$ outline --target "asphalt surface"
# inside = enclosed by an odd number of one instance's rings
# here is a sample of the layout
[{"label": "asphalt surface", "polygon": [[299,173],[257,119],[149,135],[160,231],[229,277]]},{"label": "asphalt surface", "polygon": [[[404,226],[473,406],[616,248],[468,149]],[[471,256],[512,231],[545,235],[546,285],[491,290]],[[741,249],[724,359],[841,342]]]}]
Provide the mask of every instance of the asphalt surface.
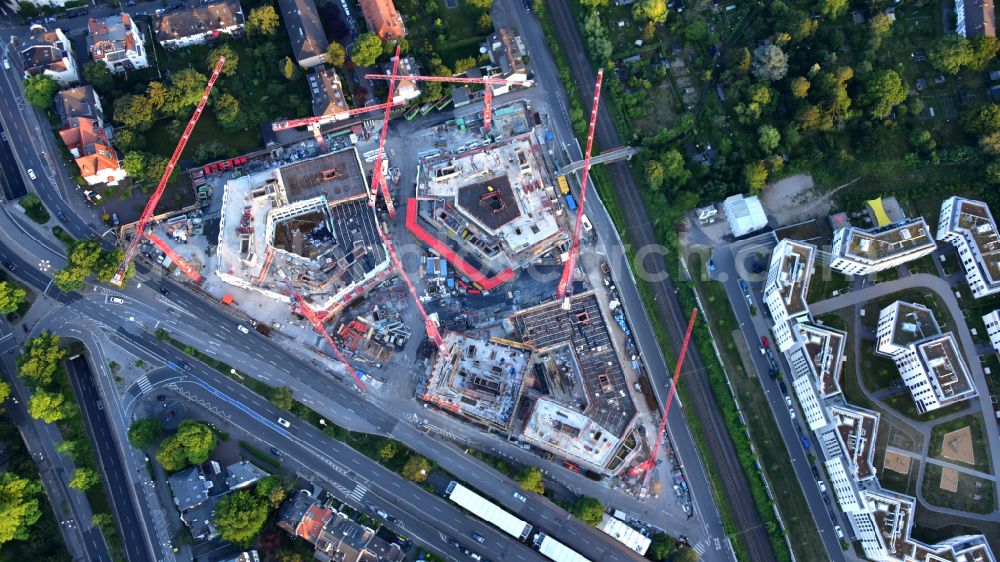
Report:
[{"label": "asphalt surface", "polygon": [[0,142],[0,173],[2,173],[2,177],[0,181],[5,199],[10,200],[18,199],[27,194],[27,188],[9,144],[8,138],[5,131],[0,126],[0,138],[2,138],[2,142]]},{"label": "asphalt surface", "polygon": [[[775,560],[775,554],[751,494],[748,484],[705,374],[704,362],[693,345],[687,352],[684,384],[689,401],[682,406],[691,409],[699,421],[710,457],[704,461],[712,465],[723,488],[724,502],[731,508],[737,526],[736,539],[742,542],[754,561]],[[635,268],[645,273],[654,296],[654,304],[670,338],[674,356],[679,353],[688,315],[681,310],[675,287],[669,277],[663,251],[642,252],[642,260]],[[574,80],[583,97],[584,111],[589,114],[589,93],[594,90],[596,73],[590,65],[574,18],[566,0],[551,0],[545,2]],[[659,244],[637,188],[626,163],[619,162],[606,165],[624,218],[629,242],[639,250],[658,248]],[[594,141],[596,150],[606,151],[622,145],[606,105],[600,105]],[[658,349],[651,333],[640,335],[636,338],[650,340],[639,346],[645,350]],[[664,386],[671,370],[658,371],[652,367],[649,371],[659,378],[657,386]],[[647,350],[642,356],[648,362],[651,355]]]},{"label": "asphalt surface", "polygon": [[100,466],[114,514],[118,522],[126,557],[129,562],[153,562],[154,558],[146,548],[147,544],[141,533],[141,523],[130,495],[125,487],[129,485],[129,480],[108,420],[105,414],[102,399],[94,383],[93,374],[85,356],[78,356],[66,362],[67,371],[83,415],[84,422],[89,435]]}]

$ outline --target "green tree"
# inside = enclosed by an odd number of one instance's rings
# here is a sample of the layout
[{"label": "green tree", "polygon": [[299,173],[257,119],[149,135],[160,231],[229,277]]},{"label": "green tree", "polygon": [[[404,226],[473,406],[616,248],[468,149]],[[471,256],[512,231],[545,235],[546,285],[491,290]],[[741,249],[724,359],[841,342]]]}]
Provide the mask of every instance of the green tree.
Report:
[{"label": "green tree", "polygon": [[977,70],[982,70],[995,58],[1000,50],[1000,40],[995,36],[978,35],[969,40],[970,46],[972,50],[972,55],[969,62],[970,67]]},{"label": "green tree", "polygon": [[692,548],[685,546],[679,547],[671,562],[696,562],[701,559],[697,552]]},{"label": "green tree", "polygon": [[456,74],[460,74],[464,72],[477,66],[477,62],[476,58],[470,56],[465,58],[460,59],[455,62],[455,67],[454,69]]},{"label": "green tree", "polygon": [[491,8],[492,4],[492,0],[465,0],[469,5],[483,11],[487,11]]},{"label": "green tree", "polygon": [[210,50],[206,57],[205,62],[208,72],[211,73],[214,69],[220,57],[225,57],[225,61],[221,72],[221,76],[233,76],[238,70],[239,59],[237,53],[227,44],[222,44]]},{"label": "green tree", "polygon": [[583,33],[593,56],[599,60],[606,61],[610,59],[613,50],[613,46],[607,35],[607,31],[597,11],[591,11],[585,18],[583,24]]},{"label": "green tree", "polygon": [[0,381],[0,403],[1,403],[7,400],[11,394],[11,388],[9,384],[5,382]]},{"label": "green tree", "polygon": [[972,47],[968,40],[956,34],[946,34],[935,42],[928,50],[928,60],[935,69],[952,74],[957,74],[962,67],[970,65],[975,57]]},{"label": "green tree", "polygon": [[285,499],[287,492],[283,483],[280,477],[274,475],[270,475],[259,480],[256,485],[255,490],[256,495],[267,503],[270,508],[278,508]]},{"label": "green tree", "polygon": [[104,63],[96,61],[90,61],[84,64],[83,72],[85,81],[94,87],[99,92],[103,94],[110,93],[115,83],[115,78],[113,74]]},{"label": "green tree", "polygon": [[370,32],[362,34],[357,38],[353,47],[351,58],[354,63],[359,66],[370,66],[374,64],[382,53],[383,48],[382,41],[376,34]]},{"label": "green tree", "polygon": [[769,153],[779,146],[781,138],[780,132],[773,126],[765,124],[758,128],[758,141],[761,147],[764,151]]},{"label": "green tree", "polygon": [[137,131],[146,131],[152,126],[154,118],[154,108],[147,97],[139,95],[125,95],[115,100],[114,105],[114,120],[128,128]]},{"label": "green tree", "polygon": [[0,472],[0,545],[13,540],[20,540],[24,541],[29,539],[29,528],[38,521],[42,514],[39,504],[38,498],[42,490],[41,485],[36,481],[27,479],[9,471]]},{"label": "green tree", "polygon": [[493,28],[492,19],[488,12],[483,12],[477,21],[477,26],[481,31],[486,32],[490,31]]},{"label": "green tree", "polygon": [[378,457],[382,463],[387,463],[397,456],[398,450],[398,446],[396,441],[387,438],[382,444],[378,451]]},{"label": "green tree", "polygon": [[54,283],[62,292],[73,292],[81,290],[85,284],[86,275],[81,270],[72,268],[65,268],[56,272],[53,278]]},{"label": "green tree", "polygon": [[148,164],[148,153],[136,150],[126,153],[122,163],[123,168],[132,178],[140,179],[145,177]]},{"label": "green tree", "polygon": [[532,466],[528,466],[516,476],[516,480],[522,489],[539,494],[544,494],[544,485],[542,477],[542,473],[539,468]]},{"label": "green tree", "polygon": [[658,532],[653,535],[647,554],[654,560],[665,560],[675,551],[676,540],[672,537],[663,532]]},{"label": "green tree", "polygon": [[169,331],[164,328],[160,327],[155,332],[155,338],[160,341],[166,341],[170,339],[170,335]]},{"label": "green tree", "polygon": [[19,306],[25,301],[26,291],[22,288],[6,281],[0,281],[0,313],[5,314],[10,314],[16,312]]},{"label": "green tree", "polygon": [[61,369],[61,362],[67,353],[59,347],[59,335],[45,331],[26,342],[23,353],[17,358],[18,374],[23,379],[33,388],[50,385],[53,381],[54,377]]},{"label": "green tree", "polygon": [[173,74],[166,89],[162,110],[169,114],[178,114],[185,113],[198,105],[208,79],[205,75],[191,68],[186,68]]},{"label": "green tree", "polygon": [[65,402],[65,398],[62,394],[49,392],[41,389],[36,389],[29,402],[28,412],[33,418],[42,420],[47,423],[53,423],[64,418],[66,413]]},{"label": "green tree", "polygon": [[647,179],[651,188],[659,190],[662,187],[666,177],[666,173],[665,168],[662,162],[654,159],[646,162],[644,168]]},{"label": "green tree", "polygon": [[280,26],[279,16],[273,6],[269,5],[265,5],[251,10],[246,20],[246,26],[248,33],[252,36],[262,36],[273,35]]},{"label": "green tree", "polygon": [[291,58],[286,56],[281,63],[281,69],[282,75],[287,80],[293,80],[299,73],[299,67]]},{"label": "green tree", "polygon": [[326,60],[329,64],[340,67],[346,62],[346,52],[343,46],[339,43],[334,41],[329,44],[326,54]]},{"label": "green tree", "polygon": [[787,74],[788,66],[788,61],[787,56],[780,47],[772,44],[758,46],[753,52],[753,56],[751,66],[752,71],[755,76],[762,79],[772,81],[781,80]]},{"label": "green tree", "polygon": [[1000,161],[994,161],[987,165],[986,170],[986,180],[995,185],[1000,184]]},{"label": "green tree", "polygon": [[407,461],[403,467],[402,472],[403,477],[411,481],[419,483],[426,481],[431,468],[430,462],[425,458],[419,455],[412,455]]},{"label": "green tree", "polygon": [[875,75],[866,85],[864,96],[871,115],[877,119],[885,119],[892,111],[893,107],[904,101],[908,95],[908,90],[898,73],[893,70],[885,70]]},{"label": "green tree", "polygon": [[65,439],[55,446],[56,454],[64,455],[74,460],[75,460],[79,451],[79,442],[71,439]]},{"label": "green tree", "polygon": [[868,23],[869,31],[869,50],[876,51],[881,47],[883,40],[891,34],[893,19],[889,15],[881,11],[872,16]]},{"label": "green tree", "polygon": [[244,121],[243,116],[240,110],[240,102],[236,97],[226,91],[218,95],[213,97],[212,102],[213,110],[221,127],[226,130],[234,130],[243,128]]},{"label": "green tree", "polygon": [[133,150],[140,150],[144,148],[146,143],[145,135],[140,134],[131,129],[125,128],[121,128],[115,135],[114,143],[117,148],[126,154]]},{"label": "green tree", "polygon": [[194,465],[200,464],[206,461],[216,445],[216,438],[210,427],[205,423],[189,419],[181,422],[176,434],[163,440],[157,450],[156,457],[166,470],[173,472]]},{"label": "green tree", "polygon": [[810,86],[810,83],[808,79],[804,77],[797,77],[792,79],[790,85],[793,96],[797,98],[805,98],[808,94]]},{"label": "green tree", "polygon": [[1000,131],[996,131],[988,134],[979,139],[979,146],[984,152],[993,156],[1000,156]]},{"label": "green tree", "polygon": [[978,107],[968,112],[963,114],[961,120],[963,128],[968,132],[979,135],[1000,131],[1000,104],[996,103],[990,103]]},{"label": "green tree", "polygon": [[27,101],[37,108],[44,110],[50,110],[53,104],[55,94],[59,91],[60,87],[56,81],[47,75],[38,75],[30,76],[23,81],[24,94]]},{"label": "green tree", "polygon": [[252,545],[257,537],[263,529],[268,517],[269,511],[267,502],[249,490],[240,490],[224,496],[218,503],[215,510],[214,522],[220,532],[222,539],[240,547],[248,547]]},{"label": "green tree", "polygon": [[822,14],[833,19],[837,18],[845,13],[848,5],[848,0],[820,0],[820,10]]},{"label": "green tree", "polygon": [[162,433],[162,427],[159,421],[154,418],[147,418],[143,419],[137,419],[132,422],[128,431],[128,437],[131,444],[139,449],[147,449],[156,443],[159,439]]},{"label": "green tree", "polygon": [[665,183],[672,185],[674,189],[684,186],[691,177],[691,173],[685,166],[683,155],[676,149],[671,149],[666,151],[662,154],[660,159],[664,166],[664,177]]},{"label": "green tree", "polygon": [[85,467],[77,467],[75,470],[73,475],[68,484],[70,488],[85,492],[92,487],[100,482],[100,476],[95,470]]},{"label": "green tree", "polygon": [[167,100],[168,94],[168,88],[164,83],[157,81],[153,81],[148,84],[146,95],[149,100],[150,105],[157,111],[162,110]]},{"label": "green tree", "polygon": [[288,386],[282,386],[277,388],[271,401],[278,407],[289,411],[294,405],[293,392]]},{"label": "green tree", "polygon": [[752,194],[757,194],[761,192],[766,184],[768,176],[768,171],[765,164],[761,159],[747,164],[744,168],[744,181],[747,187]]},{"label": "green tree", "polygon": [[601,8],[607,6],[610,2],[610,0],[581,0],[580,4],[592,10]]},{"label": "green tree", "polygon": [[580,496],[570,509],[571,514],[586,524],[592,526],[596,526],[600,524],[605,513],[605,507],[598,499],[587,496]]},{"label": "green tree", "polygon": [[196,162],[201,163],[205,163],[229,157],[234,156],[238,153],[233,148],[216,139],[211,139],[198,145],[195,150],[193,157]]},{"label": "green tree", "polygon": [[634,5],[632,13],[634,19],[641,23],[645,22],[662,23],[666,21],[668,11],[666,0],[637,0]]}]

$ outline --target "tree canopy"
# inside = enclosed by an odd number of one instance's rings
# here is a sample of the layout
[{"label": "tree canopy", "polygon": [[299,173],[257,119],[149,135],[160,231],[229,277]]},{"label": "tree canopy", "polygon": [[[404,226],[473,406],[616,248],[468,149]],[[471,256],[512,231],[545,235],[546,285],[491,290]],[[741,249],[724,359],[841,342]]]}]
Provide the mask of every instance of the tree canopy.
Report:
[{"label": "tree canopy", "polygon": [[240,547],[248,547],[252,545],[267,521],[269,510],[268,502],[250,490],[239,490],[225,495],[218,503],[215,510],[214,521],[220,532],[222,539]]},{"label": "tree canopy", "polygon": [[368,32],[360,35],[355,41],[352,51],[351,58],[354,63],[359,66],[372,66],[383,52],[383,40],[373,33]]},{"label": "tree canopy", "polygon": [[637,0],[633,7],[633,18],[639,22],[663,23],[667,18],[668,13],[666,0]]},{"label": "tree canopy", "polygon": [[115,83],[115,79],[114,75],[107,67],[104,63],[96,61],[88,61],[83,68],[84,79],[94,87],[98,92],[106,94],[111,91]]},{"label": "tree canopy", "polygon": [[61,362],[67,353],[59,347],[59,335],[45,331],[31,339],[24,345],[24,351],[17,359],[19,376],[33,388],[49,385],[55,376],[62,368]]},{"label": "tree canopy", "polygon": [[647,554],[654,560],[665,560],[675,551],[676,540],[672,537],[663,532],[658,532],[653,535]]},{"label": "tree canopy", "polygon": [[270,475],[259,480],[256,484],[255,491],[258,497],[265,501],[270,508],[278,508],[284,500],[287,494],[285,486],[280,477],[274,475]]},{"label": "tree canopy", "polygon": [[162,441],[156,453],[156,458],[167,471],[174,472],[192,465],[200,464],[206,461],[216,445],[216,438],[211,428],[205,423],[189,419],[182,422],[174,435],[167,438]]},{"label": "tree canopy", "polygon": [[149,129],[152,125],[154,118],[154,103],[151,103],[150,98],[142,95],[126,95],[116,99],[114,103],[114,121],[120,123],[126,127],[138,131],[144,131]]},{"label": "tree canopy", "polygon": [[44,110],[50,109],[53,104],[55,94],[59,91],[60,87],[58,83],[50,77],[45,75],[41,74],[27,77],[23,83],[25,97],[27,101],[37,108]]},{"label": "tree canopy", "polygon": [[758,46],[753,52],[753,56],[751,65],[751,69],[754,75],[762,79],[772,81],[781,80],[787,74],[788,68],[788,61],[787,56],[779,46],[772,44]]},{"label": "tree canopy", "polygon": [[9,314],[16,312],[21,303],[25,302],[26,292],[23,288],[6,281],[0,281],[0,313]]},{"label": "tree canopy", "polygon": [[336,66],[342,66],[346,60],[346,52],[343,46],[337,42],[331,41],[326,52],[326,59],[329,64]]},{"label": "tree canopy", "polygon": [[544,494],[544,485],[542,477],[542,473],[539,468],[532,466],[528,466],[517,475],[516,480],[522,489],[539,494]]},{"label": "tree canopy", "polygon": [[33,418],[42,420],[47,423],[54,423],[64,418],[66,414],[65,396],[57,392],[49,392],[42,389],[36,389],[29,402],[28,412]]},{"label": "tree canopy", "polygon": [[[222,44],[210,50],[206,57],[205,61],[209,74],[213,71],[220,57],[225,57],[225,61],[221,72],[221,76],[232,76],[236,73],[239,63],[239,59],[237,53],[227,44]],[[200,89],[204,89],[204,84],[202,84]]]},{"label": "tree canopy", "polygon": [[96,470],[85,467],[77,467],[75,470],[73,475],[68,484],[72,488],[81,491],[86,491],[95,485],[100,483],[100,477]]},{"label": "tree canopy", "polygon": [[38,498],[42,490],[40,483],[20,476],[10,471],[5,471],[0,474],[0,545],[13,540],[27,540],[29,536],[29,527],[38,521],[42,515]]},{"label": "tree canopy", "polygon": [[162,434],[162,427],[158,419],[152,418],[134,420],[131,424],[128,431],[128,437],[131,444],[137,448],[141,449],[145,449],[155,444]]},{"label": "tree canopy", "polygon": [[605,507],[598,499],[587,496],[580,496],[572,506],[570,511],[572,515],[576,517],[586,524],[592,526],[596,526],[601,523],[605,511]]},{"label": "tree canopy", "polygon": [[265,5],[251,10],[246,20],[246,26],[248,33],[252,36],[262,36],[273,35],[280,26],[280,22],[279,17],[274,7],[270,5]]},{"label": "tree canopy", "polygon": [[411,481],[419,483],[426,481],[431,468],[429,460],[419,455],[412,455],[407,461],[402,470],[402,476]]},{"label": "tree canopy", "polygon": [[908,87],[904,84],[898,73],[893,70],[885,70],[878,73],[866,84],[864,96],[872,116],[878,119],[884,119],[892,112],[892,108],[905,100],[909,91]]}]

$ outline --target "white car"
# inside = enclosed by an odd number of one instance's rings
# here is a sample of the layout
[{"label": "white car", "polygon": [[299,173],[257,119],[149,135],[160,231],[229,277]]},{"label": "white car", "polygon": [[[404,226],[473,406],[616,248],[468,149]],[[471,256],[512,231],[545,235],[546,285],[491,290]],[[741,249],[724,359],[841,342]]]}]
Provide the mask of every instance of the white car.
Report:
[{"label": "white car", "polygon": [[126,302],[123,298],[115,296],[112,296],[108,298],[108,302],[115,304],[123,304]]},{"label": "white car", "polygon": [[29,169],[28,168],[27,173],[30,179],[35,180],[37,179],[37,175],[35,173],[33,169]]},{"label": "white car", "polygon": [[796,415],[793,408],[789,407],[788,412],[789,410],[789,414],[792,420],[794,420],[796,419]]},{"label": "white car", "polygon": [[8,58],[5,57],[3,60],[3,66],[5,70],[10,70],[11,68],[11,66]]},{"label": "white car", "polygon": [[237,327],[238,331],[239,331],[244,334],[249,334],[249,330],[246,326],[242,325],[238,325]]},{"label": "white car", "polygon": [[278,418],[277,419],[277,423],[286,429],[291,427],[289,426],[291,425],[289,421],[281,417],[280,417]]},{"label": "white car", "polygon": [[839,539],[844,539],[844,535],[842,530],[840,526],[836,525],[834,529]]},{"label": "white car", "polygon": [[521,502],[525,502],[526,500],[525,496],[522,495],[517,492],[513,492],[513,497],[517,500]]},{"label": "white car", "polygon": [[821,480],[817,480],[817,483],[821,492],[824,493],[826,492],[826,487],[825,483]]},{"label": "white car", "polygon": [[786,395],[784,398],[786,405],[790,407],[792,406],[792,400],[790,396]]}]

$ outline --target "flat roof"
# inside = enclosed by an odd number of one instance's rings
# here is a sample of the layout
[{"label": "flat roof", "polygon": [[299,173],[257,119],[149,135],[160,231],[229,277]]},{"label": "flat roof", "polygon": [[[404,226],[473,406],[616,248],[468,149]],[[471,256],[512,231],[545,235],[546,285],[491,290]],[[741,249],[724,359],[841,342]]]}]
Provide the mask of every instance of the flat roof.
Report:
[{"label": "flat roof", "polygon": [[348,149],[318,157],[293,163],[278,169],[277,176],[285,191],[289,202],[294,202],[322,195],[331,203],[368,194],[368,186],[356,150]]},{"label": "flat roof", "polygon": [[846,340],[846,332],[803,322],[793,325],[803,337],[805,351],[811,362],[824,398],[828,398],[842,392],[839,384]]},{"label": "flat roof", "polygon": [[856,471],[856,476],[860,481],[875,475],[872,463],[875,441],[879,418],[877,413],[865,411],[849,406],[835,406],[830,407],[831,416],[837,429],[837,434]]},{"label": "flat roof", "polygon": [[957,226],[967,232],[972,239],[980,259],[976,260],[978,266],[983,270],[985,281],[989,284],[1000,282],[1000,239],[998,235],[997,226],[987,205],[983,202],[961,199],[955,211],[958,215]]},{"label": "flat roof", "polygon": [[635,417],[637,412],[628,390],[628,384],[596,296],[591,291],[571,297],[568,311],[563,309],[560,302],[550,302],[517,312],[511,318],[516,333],[527,343],[540,351],[554,349],[561,346],[569,346],[579,366],[584,385],[587,391],[588,406],[583,413],[619,438],[623,436]]},{"label": "flat roof", "polygon": [[776,246],[772,254],[771,267],[774,273],[774,284],[782,298],[789,316],[793,317],[802,312],[806,311],[807,306],[806,302],[815,250],[814,246],[788,239],[784,239]]},{"label": "flat roof", "polygon": [[953,334],[949,332],[921,342],[916,347],[919,354],[933,383],[937,394],[942,402],[954,401],[967,398],[971,394],[975,394],[975,389]]},{"label": "flat roof", "polygon": [[885,227],[867,230],[854,227],[849,227],[847,243],[844,250],[845,256],[867,263],[880,261],[897,256],[915,252],[928,247],[936,247],[935,241],[930,235],[929,228],[922,217]]},{"label": "flat roof", "polygon": [[515,537],[521,537],[527,534],[526,528],[530,530],[530,525],[477,493],[457,482],[452,482],[448,489],[448,497],[455,503],[484,520],[494,525],[506,533]]},{"label": "flat roof", "polygon": [[641,556],[645,554],[651,543],[651,539],[619,519],[605,515],[602,523],[600,527],[602,531],[611,536],[624,545]]},{"label": "flat roof", "polygon": [[902,560],[905,555],[912,554],[915,545],[908,540],[911,527],[914,504],[913,499],[905,496],[898,496],[880,488],[878,491],[865,491],[864,495],[869,505],[873,508],[872,512],[876,528],[879,533],[886,550],[896,559]]},{"label": "flat roof", "polygon": [[928,308],[920,304],[897,301],[891,306],[895,307],[895,322],[893,328],[892,341],[895,345],[904,346],[941,333],[932,311]]}]

